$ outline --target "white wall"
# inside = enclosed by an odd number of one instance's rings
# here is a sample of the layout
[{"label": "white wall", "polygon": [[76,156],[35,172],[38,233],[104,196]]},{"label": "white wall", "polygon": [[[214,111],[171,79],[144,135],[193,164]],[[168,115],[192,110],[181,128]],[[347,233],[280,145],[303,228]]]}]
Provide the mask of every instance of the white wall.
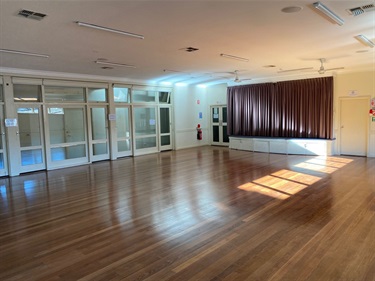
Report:
[{"label": "white wall", "polygon": [[[193,147],[210,144],[210,127],[209,129],[210,121],[210,105],[221,104],[226,104],[227,84],[221,84],[205,88],[194,86],[175,86],[173,90],[174,119],[175,127],[175,148],[178,149]],[[201,125],[203,136],[203,140],[197,140],[197,133],[196,129],[198,123]],[[199,113],[202,113],[202,119],[199,118]]]},{"label": "white wall", "polygon": [[[337,140],[335,147],[335,151],[338,155],[340,152],[340,118],[339,120],[340,112],[340,98],[347,98],[368,97],[375,98],[375,69],[371,71],[343,74],[339,74],[335,77],[334,94],[335,99],[334,104],[334,133]],[[372,122],[372,118],[368,116],[369,120],[368,143],[368,151],[367,156],[371,157],[375,157],[375,122]],[[354,93],[352,92],[355,91],[355,96],[350,96]],[[368,110],[371,108],[369,103]]]},{"label": "white wall", "polygon": [[[209,143],[208,134],[208,128],[207,103],[206,88],[203,88],[195,86],[175,86],[173,90],[174,121],[175,127],[175,149],[179,149],[203,145],[207,145]],[[200,124],[203,132],[203,140],[197,140],[197,132],[196,128],[198,124]],[[200,111],[202,114],[202,119],[199,118]]]}]

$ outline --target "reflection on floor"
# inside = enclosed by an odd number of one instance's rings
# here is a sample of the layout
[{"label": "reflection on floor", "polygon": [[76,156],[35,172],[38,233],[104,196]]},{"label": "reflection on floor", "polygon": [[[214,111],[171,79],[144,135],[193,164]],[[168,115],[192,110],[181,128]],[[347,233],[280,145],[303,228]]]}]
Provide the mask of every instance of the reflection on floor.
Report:
[{"label": "reflection on floor", "polygon": [[78,167],[27,174],[12,178],[0,178],[0,280],[375,280],[375,195],[372,189],[375,184],[375,159],[359,157],[322,157],[267,154],[239,151],[218,147],[201,147],[103,162]]}]

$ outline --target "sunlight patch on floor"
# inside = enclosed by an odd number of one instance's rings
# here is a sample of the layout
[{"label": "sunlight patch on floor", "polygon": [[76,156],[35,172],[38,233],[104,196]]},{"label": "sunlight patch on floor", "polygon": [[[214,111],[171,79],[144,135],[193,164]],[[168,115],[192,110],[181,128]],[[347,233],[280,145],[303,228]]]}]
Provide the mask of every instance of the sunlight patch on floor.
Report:
[{"label": "sunlight patch on floor", "polygon": [[[264,195],[279,199],[284,200],[319,181],[322,178],[315,175],[311,175],[286,169],[283,169],[255,180],[238,186],[239,189],[251,192],[255,192]],[[319,156],[298,164],[294,166],[308,170],[322,172],[327,174],[331,174],[354,160],[334,157],[323,157]]]}]

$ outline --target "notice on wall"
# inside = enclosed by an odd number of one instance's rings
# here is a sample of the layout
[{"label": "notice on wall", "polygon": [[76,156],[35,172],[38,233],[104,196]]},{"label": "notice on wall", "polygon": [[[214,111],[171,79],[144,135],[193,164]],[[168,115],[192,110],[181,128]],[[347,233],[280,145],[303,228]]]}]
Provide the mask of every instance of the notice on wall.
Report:
[{"label": "notice on wall", "polygon": [[112,121],[116,120],[116,115],[114,114],[109,114],[108,116],[108,120]]},{"label": "notice on wall", "polygon": [[198,117],[200,119],[204,118],[203,117],[203,116],[202,112],[199,112]]},{"label": "notice on wall", "polygon": [[18,125],[17,119],[15,118],[8,118],[10,119],[5,119],[5,126],[8,127],[17,127]]}]

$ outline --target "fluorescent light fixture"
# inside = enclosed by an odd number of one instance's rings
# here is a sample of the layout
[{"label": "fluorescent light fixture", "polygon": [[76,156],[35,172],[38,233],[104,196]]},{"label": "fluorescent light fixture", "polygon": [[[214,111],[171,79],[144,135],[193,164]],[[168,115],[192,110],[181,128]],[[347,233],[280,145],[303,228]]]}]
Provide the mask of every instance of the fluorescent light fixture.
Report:
[{"label": "fluorescent light fixture", "polygon": [[104,61],[96,60],[95,63],[105,65],[115,66],[126,67],[131,68],[135,68],[135,66],[133,65],[119,63]]},{"label": "fluorescent light fixture", "polygon": [[77,21],[76,23],[80,26],[92,28],[104,31],[112,32],[115,33],[128,36],[133,37],[140,39],[144,39],[144,36],[142,35],[137,34],[128,32],[115,29],[110,28],[97,25],[83,22]]},{"label": "fluorescent light fixture", "polygon": [[371,48],[373,48],[375,46],[374,42],[373,42],[365,36],[363,35],[358,35],[353,37],[363,44]]},{"label": "fluorescent light fixture", "polygon": [[185,83],[179,82],[174,85],[176,86],[182,86],[180,87],[184,86],[187,86],[187,84]]},{"label": "fluorescent light fixture", "polygon": [[344,24],[344,20],[337,15],[324,5],[320,2],[316,2],[312,4],[314,5],[313,6],[328,17],[336,23],[341,26]]},{"label": "fluorescent light fixture", "polygon": [[198,84],[197,87],[200,88],[206,88],[208,87],[204,84]]},{"label": "fluorescent light fixture", "polygon": [[219,55],[222,57],[232,59],[241,61],[245,62],[249,62],[249,59],[244,58],[236,56],[225,54],[224,55],[223,53]]},{"label": "fluorescent light fixture", "polygon": [[0,49],[0,52],[7,53],[23,55],[39,57],[45,58],[49,58],[49,55],[34,53],[27,52],[15,50],[4,49]]}]

